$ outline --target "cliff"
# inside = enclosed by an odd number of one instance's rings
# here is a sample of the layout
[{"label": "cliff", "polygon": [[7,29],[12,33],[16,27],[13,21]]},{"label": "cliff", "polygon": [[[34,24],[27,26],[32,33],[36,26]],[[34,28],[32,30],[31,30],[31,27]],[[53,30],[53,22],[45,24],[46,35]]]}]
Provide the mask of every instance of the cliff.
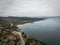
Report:
[{"label": "cliff", "polygon": [[[9,21],[10,20],[2,19],[1,17],[0,22],[0,45],[46,45],[44,43],[33,38],[29,36],[28,36],[23,32],[21,32],[19,31],[17,26]],[[23,22],[24,22],[24,21],[23,20]]]}]

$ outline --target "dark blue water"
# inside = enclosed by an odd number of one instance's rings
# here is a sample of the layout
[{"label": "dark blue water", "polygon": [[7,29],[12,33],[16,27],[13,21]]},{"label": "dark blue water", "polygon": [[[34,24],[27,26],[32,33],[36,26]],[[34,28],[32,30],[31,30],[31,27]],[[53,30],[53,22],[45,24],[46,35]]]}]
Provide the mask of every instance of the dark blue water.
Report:
[{"label": "dark blue water", "polygon": [[50,18],[42,21],[38,21],[33,23],[23,24],[25,25],[20,25],[21,31],[26,33],[26,34],[31,36],[37,39],[38,40],[42,41],[47,45],[60,45],[60,18]]}]

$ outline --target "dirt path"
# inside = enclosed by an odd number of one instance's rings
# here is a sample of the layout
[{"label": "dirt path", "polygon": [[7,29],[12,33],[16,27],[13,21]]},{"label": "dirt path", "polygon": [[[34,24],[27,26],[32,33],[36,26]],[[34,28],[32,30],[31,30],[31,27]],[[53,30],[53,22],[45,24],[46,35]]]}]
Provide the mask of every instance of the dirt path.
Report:
[{"label": "dirt path", "polygon": [[22,36],[20,32],[17,32],[19,35],[21,39],[21,45],[25,45],[25,41],[24,41]]}]

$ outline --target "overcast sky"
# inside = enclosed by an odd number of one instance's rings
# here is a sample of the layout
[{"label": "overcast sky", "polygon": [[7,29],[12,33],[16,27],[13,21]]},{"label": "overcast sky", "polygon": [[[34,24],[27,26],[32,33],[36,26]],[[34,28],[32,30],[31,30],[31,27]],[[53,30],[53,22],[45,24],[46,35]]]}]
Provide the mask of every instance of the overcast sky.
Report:
[{"label": "overcast sky", "polygon": [[0,16],[60,16],[60,0],[0,0]]}]

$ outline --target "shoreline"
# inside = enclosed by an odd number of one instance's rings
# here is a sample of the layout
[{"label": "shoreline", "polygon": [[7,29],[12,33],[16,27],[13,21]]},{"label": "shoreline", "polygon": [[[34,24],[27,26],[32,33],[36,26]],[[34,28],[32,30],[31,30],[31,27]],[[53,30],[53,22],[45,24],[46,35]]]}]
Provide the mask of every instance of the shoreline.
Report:
[{"label": "shoreline", "polygon": [[[0,22],[0,27],[2,28],[0,29],[0,37],[1,39],[0,39],[1,44],[4,44],[5,45],[6,44],[6,45],[20,45],[21,44],[21,45],[46,45],[43,42],[39,41],[27,35],[24,32],[21,32],[19,31],[19,27],[17,27],[18,24],[32,23],[33,22],[44,20],[45,18],[27,18],[26,20],[25,18],[21,18],[21,19],[24,19],[20,21],[20,18],[19,19],[17,17],[13,17],[11,18],[11,17],[6,17],[6,18],[3,18],[3,17],[0,19],[0,21],[2,21],[2,22]],[[15,20],[16,22],[12,21]],[[6,42],[8,42],[7,44]],[[11,19],[9,20],[9,19]],[[14,32],[14,31],[16,31]],[[1,32],[3,32],[1,33]],[[2,38],[2,37],[4,37]],[[17,19],[16,18],[17,18]],[[1,20],[2,19],[2,20]],[[18,19],[18,20],[17,19]],[[21,22],[22,21],[22,22]],[[4,43],[3,42],[4,42]]]}]

